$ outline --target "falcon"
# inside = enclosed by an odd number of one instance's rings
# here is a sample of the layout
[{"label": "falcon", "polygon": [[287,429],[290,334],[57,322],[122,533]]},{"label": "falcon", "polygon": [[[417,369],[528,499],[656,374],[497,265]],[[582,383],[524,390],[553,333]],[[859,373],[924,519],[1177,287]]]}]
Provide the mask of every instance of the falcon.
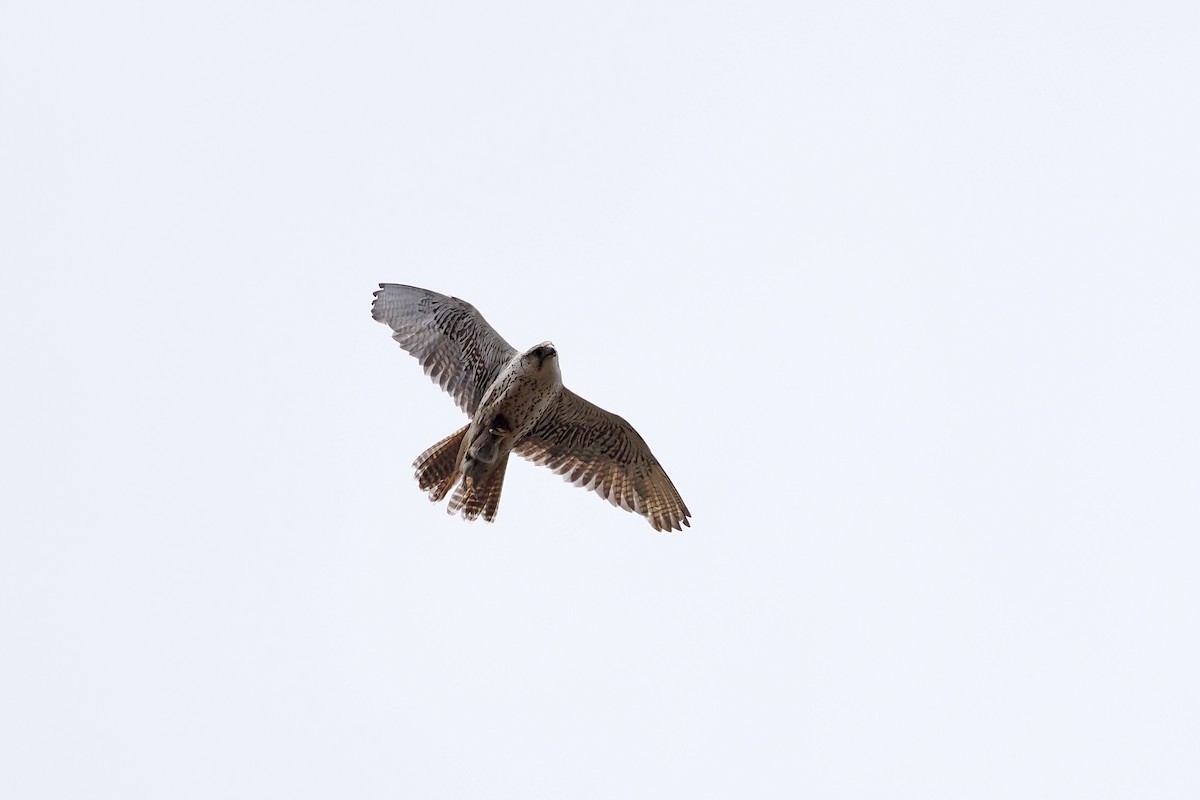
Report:
[{"label": "falcon", "polygon": [[562,385],[558,351],[549,340],[520,353],[501,337],[472,305],[461,299],[410,286],[385,283],[374,294],[371,317],[393,329],[393,339],[420,362],[426,373],[453,398],[471,422],[423,452],[414,463],[419,487],[438,503],[454,488],[447,512],[490,522],[495,519],[509,455],[513,452],[537,464],[547,466],[574,484],[595,492],[614,505],[645,517],[656,531],[682,530],[691,516],[680,495],[643,439],[626,420],[585,400]]}]

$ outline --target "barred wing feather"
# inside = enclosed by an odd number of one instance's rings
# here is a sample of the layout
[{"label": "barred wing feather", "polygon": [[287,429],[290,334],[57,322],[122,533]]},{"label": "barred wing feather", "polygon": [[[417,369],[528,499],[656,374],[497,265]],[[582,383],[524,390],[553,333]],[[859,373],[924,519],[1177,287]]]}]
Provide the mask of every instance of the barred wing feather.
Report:
[{"label": "barred wing feather", "polygon": [[691,515],[671,481],[642,438],[623,418],[602,409],[564,388],[541,419],[516,445],[515,452],[532,461],[548,467],[576,485],[594,491],[614,505],[645,516],[656,530],[682,530]]},{"label": "barred wing feather", "polygon": [[418,359],[425,371],[441,388],[449,393],[464,412],[474,415],[488,387],[493,383],[503,367],[516,355],[516,350],[495,331],[472,305],[461,299],[410,286],[383,283],[374,295],[372,317],[392,328],[394,340],[406,351]]}]

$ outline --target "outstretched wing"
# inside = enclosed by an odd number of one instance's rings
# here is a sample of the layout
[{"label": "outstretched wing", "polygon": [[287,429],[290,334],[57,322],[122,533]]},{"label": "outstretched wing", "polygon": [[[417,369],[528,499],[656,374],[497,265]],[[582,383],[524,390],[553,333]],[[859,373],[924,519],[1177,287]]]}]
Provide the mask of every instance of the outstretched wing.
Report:
[{"label": "outstretched wing", "polygon": [[474,415],[487,389],[495,380],[501,370],[516,354],[516,350],[495,331],[472,305],[461,299],[410,286],[383,283],[375,294],[371,312],[374,319],[391,327],[394,338],[403,349],[418,359],[427,374],[455,399],[460,408],[469,415]]},{"label": "outstretched wing", "polygon": [[515,452],[535,463],[549,467],[576,485],[596,492],[614,505],[645,516],[656,530],[682,530],[691,515],[671,481],[642,438],[623,418],[602,409],[564,388],[540,420],[516,445]]}]

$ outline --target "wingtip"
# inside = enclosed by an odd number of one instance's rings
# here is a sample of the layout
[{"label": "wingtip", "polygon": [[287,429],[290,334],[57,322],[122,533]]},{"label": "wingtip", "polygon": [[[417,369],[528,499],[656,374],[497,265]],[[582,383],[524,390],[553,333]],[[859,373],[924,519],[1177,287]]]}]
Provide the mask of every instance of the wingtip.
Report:
[{"label": "wingtip", "polygon": [[679,519],[646,517],[655,531],[669,533],[678,532],[682,532],[684,527],[691,527],[687,515]]},{"label": "wingtip", "polygon": [[381,287],[372,294],[373,299],[371,309],[371,315],[373,319],[382,322],[383,320],[381,314],[377,308],[377,303],[381,295],[389,289],[389,288],[399,286],[398,284],[380,282],[377,286]]}]

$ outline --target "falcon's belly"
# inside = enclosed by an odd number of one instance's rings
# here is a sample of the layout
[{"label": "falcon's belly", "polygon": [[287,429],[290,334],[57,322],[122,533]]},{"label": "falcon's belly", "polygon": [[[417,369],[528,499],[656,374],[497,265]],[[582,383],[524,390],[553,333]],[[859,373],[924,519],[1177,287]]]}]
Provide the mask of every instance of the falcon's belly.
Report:
[{"label": "falcon's belly", "polygon": [[490,464],[507,457],[515,444],[541,417],[562,388],[561,377],[556,358],[537,361],[526,356],[516,356],[505,368],[486,392],[464,439],[462,467],[471,459]]}]

